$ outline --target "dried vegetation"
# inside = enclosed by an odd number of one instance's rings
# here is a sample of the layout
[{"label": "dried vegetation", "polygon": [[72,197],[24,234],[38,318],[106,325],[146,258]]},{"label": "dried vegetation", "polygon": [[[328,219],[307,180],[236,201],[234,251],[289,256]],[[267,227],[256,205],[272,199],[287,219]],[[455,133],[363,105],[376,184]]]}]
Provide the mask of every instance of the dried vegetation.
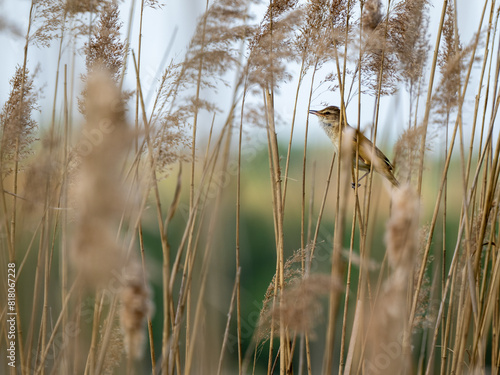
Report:
[{"label": "dried vegetation", "polygon": [[[484,11],[475,22],[476,34],[467,42],[461,42],[457,14],[462,11],[462,2],[415,0],[348,0],[270,1],[259,17],[260,1],[208,0],[184,55],[171,60],[158,81],[146,82],[141,73],[142,47],[132,49],[126,38],[141,38],[144,6],[156,11],[170,6],[153,0],[139,2],[141,26],[131,34],[120,4],[112,1],[32,0],[24,40],[24,59],[11,74],[10,93],[0,112],[0,228],[2,300],[7,301],[7,263],[17,265],[16,371],[0,358],[1,372],[22,373],[142,374],[241,373],[437,374],[500,373],[500,255],[498,248],[500,141],[496,119],[499,101],[498,3],[485,0]],[[325,174],[317,176],[306,129],[302,151],[292,147],[298,113],[311,105],[314,90],[325,84],[324,101],[339,93],[341,112],[357,100],[358,116],[372,114],[371,140],[376,144],[378,125],[394,94],[404,98],[410,108],[404,122],[396,124],[397,140],[392,154],[401,187],[382,191],[373,173],[352,189],[350,159],[338,154]],[[264,245],[276,263],[275,273],[265,275],[269,285],[263,300],[248,307],[247,274],[255,272],[245,261],[254,255],[245,242],[244,210],[261,203],[245,201],[245,182],[256,183],[256,176],[244,181],[247,163],[256,159],[244,135],[264,132],[270,187],[258,196],[272,205],[268,213],[274,237]],[[57,62],[56,71],[52,108],[39,108],[39,77],[30,59],[33,47],[42,48],[59,43]],[[292,122],[281,127],[275,100],[296,83]],[[20,30],[0,15],[0,32],[18,35]],[[7,342],[7,309],[0,310],[2,345]],[[62,63],[68,58],[85,62],[84,73]],[[290,244],[300,231],[300,249],[291,255]],[[290,129],[287,153],[278,138]],[[386,220],[384,247],[376,227]],[[218,90],[231,90],[230,100],[219,100]],[[72,79],[80,78],[82,90],[76,95]],[[308,103],[298,103],[303,90],[309,91]],[[221,252],[232,237],[235,232],[230,254]],[[135,87],[124,85],[126,75],[134,77]],[[208,139],[198,135],[201,127],[209,128]],[[431,16],[431,8],[442,11],[439,20]],[[157,92],[150,104],[144,100],[149,92]],[[224,311],[225,322],[210,310]],[[39,109],[46,124],[34,120]],[[237,275],[233,284],[224,276]]]}]

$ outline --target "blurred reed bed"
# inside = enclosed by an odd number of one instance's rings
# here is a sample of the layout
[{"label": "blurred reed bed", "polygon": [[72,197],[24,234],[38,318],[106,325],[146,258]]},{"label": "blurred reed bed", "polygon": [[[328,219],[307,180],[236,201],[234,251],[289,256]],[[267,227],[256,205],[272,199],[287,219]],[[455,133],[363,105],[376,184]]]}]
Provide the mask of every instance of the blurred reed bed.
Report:
[{"label": "blurred reed bed", "polygon": [[[471,40],[461,41],[457,20],[461,2],[353,0],[269,1],[209,0],[183,56],[173,59],[154,88],[142,78],[142,24],[148,21],[144,10],[170,6],[154,0],[135,1],[131,9],[140,14],[140,28],[132,33],[118,5],[112,1],[32,0],[24,43],[24,59],[12,74],[10,95],[1,112],[1,225],[1,300],[7,301],[7,263],[16,263],[16,368],[9,365],[4,354],[8,345],[7,306],[0,312],[1,372],[15,374],[219,374],[226,373],[335,374],[498,374],[500,370],[500,257],[498,251],[498,186],[500,142],[496,118],[500,98],[498,76],[500,66],[497,31],[499,8],[495,1],[483,1],[480,18],[468,20],[477,30]],[[361,185],[351,189],[352,178],[359,175],[347,151],[351,135],[346,134],[337,156],[329,149],[310,147],[308,119],[300,147],[296,143],[298,112],[310,108],[314,91],[321,87],[324,103],[340,105],[345,122],[346,108],[357,108],[351,126],[369,114],[372,125],[365,132],[373,142],[391,148],[380,140],[381,103],[403,91],[410,111],[395,128],[399,137],[391,153],[401,187],[393,190],[371,172]],[[29,63],[31,49],[59,45],[52,108],[38,108],[37,70]],[[282,85],[296,84],[291,116],[282,116],[276,105]],[[232,92],[228,101],[211,100],[223,83]],[[41,125],[33,119],[39,110],[51,120]],[[145,106],[145,93],[156,90],[152,106]],[[85,59],[85,73],[76,73],[76,59]],[[135,87],[123,87],[126,74],[135,77]],[[21,32],[1,17],[2,30]],[[128,40],[138,39],[138,49],[131,49]],[[430,15],[432,6],[441,14],[434,20]],[[78,93],[74,81],[81,80],[83,89]]]}]

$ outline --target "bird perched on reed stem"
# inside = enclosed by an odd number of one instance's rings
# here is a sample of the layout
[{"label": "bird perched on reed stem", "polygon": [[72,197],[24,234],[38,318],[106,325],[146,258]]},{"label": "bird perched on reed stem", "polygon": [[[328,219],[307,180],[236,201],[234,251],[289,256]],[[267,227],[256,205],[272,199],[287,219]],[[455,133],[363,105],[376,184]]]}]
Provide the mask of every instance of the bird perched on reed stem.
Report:
[{"label": "bird perched on reed stem", "polygon": [[[356,168],[356,160],[357,148],[359,160],[358,168],[366,173],[358,179],[358,182],[367,175],[371,167],[387,179],[395,187],[400,185],[394,176],[393,171],[394,168],[387,157],[367,138],[359,131],[346,124],[342,127],[343,137],[346,133],[346,129],[352,129],[352,137],[351,150],[353,163],[353,167]],[[339,149],[340,135],[340,109],[335,106],[330,106],[318,111],[310,109],[309,113],[317,116],[321,125],[331,140],[337,153]]]}]

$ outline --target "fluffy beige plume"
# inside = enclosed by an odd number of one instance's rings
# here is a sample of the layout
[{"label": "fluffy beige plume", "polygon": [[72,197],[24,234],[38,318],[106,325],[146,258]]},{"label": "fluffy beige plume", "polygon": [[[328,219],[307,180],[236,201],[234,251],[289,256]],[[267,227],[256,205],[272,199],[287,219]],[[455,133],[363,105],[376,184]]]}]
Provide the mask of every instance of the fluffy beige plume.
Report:
[{"label": "fluffy beige plume", "polygon": [[124,339],[125,349],[128,355],[135,359],[141,358],[143,354],[145,335],[145,324],[147,320],[152,314],[154,307],[151,301],[151,294],[150,289],[146,281],[140,263],[133,263],[127,267],[125,283],[120,295],[121,306],[120,313],[120,323]]},{"label": "fluffy beige plume", "polygon": [[413,262],[418,248],[418,234],[419,200],[416,191],[409,185],[405,185],[394,191],[392,213],[387,225],[385,239],[387,247],[387,256],[392,272],[382,285],[380,294],[376,300],[374,308],[367,313],[369,329],[365,363],[366,374],[396,374],[407,373],[412,366],[410,356],[404,352],[403,340],[408,329],[407,325],[409,311],[408,298],[411,294],[411,284],[414,266]]},{"label": "fluffy beige plume", "polygon": [[124,254],[117,241],[118,224],[125,205],[123,182],[120,175],[126,153],[130,143],[131,135],[125,121],[125,110],[120,91],[105,72],[95,72],[89,79],[87,84],[86,113],[87,121],[82,130],[79,142],[75,150],[76,156],[80,158],[81,164],[75,182],[76,188],[71,197],[75,203],[77,212],[72,251],[73,264],[90,284],[99,284],[108,280],[113,269],[118,269],[125,264]]}]

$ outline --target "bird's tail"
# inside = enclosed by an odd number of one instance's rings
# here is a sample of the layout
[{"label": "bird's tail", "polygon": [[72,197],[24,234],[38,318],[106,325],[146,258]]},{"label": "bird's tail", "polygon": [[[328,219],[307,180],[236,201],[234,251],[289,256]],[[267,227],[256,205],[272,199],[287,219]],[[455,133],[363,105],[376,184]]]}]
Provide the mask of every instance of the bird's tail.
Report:
[{"label": "bird's tail", "polygon": [[393,172],[394,168],[390,162],[380,150],[376,149],[378,154],[376,158],[372,158],[374,161],[374,165],[375,170],[383,176],[395,187],[399,187],[400,185],[398,181],[395,177]]},{"label": "bird's tail", "polygon": [[398,181],[395,177],[392,170],[388,169],[384,169],[383,172],[384,177],[395,187],[399,187],[400,185]]}]

